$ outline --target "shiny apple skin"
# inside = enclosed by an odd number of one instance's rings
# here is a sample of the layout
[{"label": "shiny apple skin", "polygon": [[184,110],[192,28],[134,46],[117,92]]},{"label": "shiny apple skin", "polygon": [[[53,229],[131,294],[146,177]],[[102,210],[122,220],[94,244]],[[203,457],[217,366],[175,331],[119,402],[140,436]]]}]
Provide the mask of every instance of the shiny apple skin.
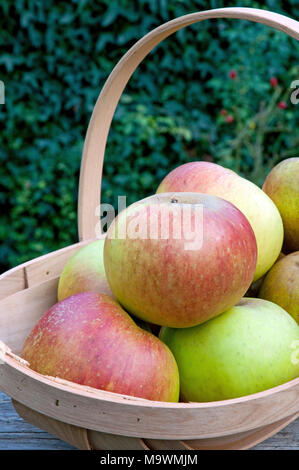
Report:
[{"label": "shiny apple skin", "polygon": [[74,295],[54,305],[38,322],[25,342],[22,352],[22,357],[29,362],[31,368],[39,373],[60,378],[99,389],[152,400],[174,402],[178,401],[179,391],[179,377],[176,363],[171,352],[158,338],[138,327],[130,317],[113,299],[106,295],[89,292]]}]

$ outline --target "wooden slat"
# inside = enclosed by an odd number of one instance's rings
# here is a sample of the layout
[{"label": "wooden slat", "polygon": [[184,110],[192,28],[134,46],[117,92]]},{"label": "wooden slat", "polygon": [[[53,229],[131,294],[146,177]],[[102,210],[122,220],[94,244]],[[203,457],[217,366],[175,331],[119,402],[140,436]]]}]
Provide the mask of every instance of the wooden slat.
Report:
[{"label": "wooden slat", "polygon": [[[38,284],[46,280],[52,279],[60,276],[62,269],[71,256],[83,246],[95,240],[90,238],[90,240],[86,240],[39,257],[16,267],[0,275],[0,301],[6,297],[24,289]],[[106,235],[102,235],[103,238]]]},{"label": "wooden slat", "polygon": [[89,243],[94,240],[86,240],[88,241],[81,242],[56,251],[44,256],[40,257],[36,261],[25,266],[26,274],[27,278],[28,286],[31,287],[40,283],[46,280],[51,279],[58,277],[61,273],[63,268],[72,255],[76,253],[81,247]]},{"label": "wooden slat", "polygon": [[57,288],[59,277],[42,282],[40,284],[13,294],[7,297],[0,302],[0,340],[8,346],[11,350],[17,354],[21,352],[22,347],[25,340],[35,324],[47,310],[57,302]]},{"label": "wooden slat", "polygon": [[[74,447],[23,420],[17,414],[13,408],[10,398],[6,395],[0,392],[0,450],[40,449],[41,450],[72,450]],[[299,418],[277,434],[269,438],[255,447],[258,450],[299,450]],[[160,447],[161,451],[164,448]]]},{"label": "wooden slat", "polygon": [[96,431],[88,431],[88,436],[91,447],[96,450],[147,450],[148,448],[142,440],[142,439],[132,437],[120,436],[104,433]]},{"label": "wooden slat", "polygon": [[274,435],[289,424],[297,419],[298,414],[282,420],[264,427],[234,435],[220,437],[212,439],[205,439],[186,441],[183,442],[186,449],[203,450],[245,450],[250,448]]},{"label": "wooden slat", "polygon": [[15,411],[9,397],[1,392],[0,393],[0,450],[72,450],[74,447],[38,428],[24,421]]},{"label": "wooden slat", "polygon": [[20,268],[22,269],[15,270],[8,275],[4,277],[0,283],[0,300],[19,291],[24,289],[26,286],[24,268]]},{"label": "wooden slat", "polygon": [[13,401],[13,405],[18,414],[26,421],[32,424],[40,427],[44,430],[48,432],[79,449],[84,450],[90,450],[91,448],[89,443],[86,429],[81,428],[67,424],[36,412],[18,402]]}]

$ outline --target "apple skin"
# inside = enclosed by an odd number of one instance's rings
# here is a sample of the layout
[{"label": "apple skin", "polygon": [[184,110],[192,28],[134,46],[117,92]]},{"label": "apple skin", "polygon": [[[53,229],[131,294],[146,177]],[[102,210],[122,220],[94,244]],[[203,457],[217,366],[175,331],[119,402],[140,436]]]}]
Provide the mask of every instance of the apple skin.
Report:
[{"label": "apple skin", "polygon": [[177,366],[172,354],[169,350],[158,338],[138,327],[130,317],[113,299],[106,295],[89,292],[74,295],[54,305],[39,321],[33,329],[24,344],[22,352],[22,357],[29,362],[31,368],[39,373],[60,378],[99,389],[134,396],[151,400],[177,402],[179,394],[179,378]]},{"label": "apple skin", "polygon": [[58,286],[58,302],[72,295],[82,292],[90,291],[112,295],[109,285],[106,278],[103,257],[104,239],[100,239],[86,245],[79,249],[67,262],[61,274]]},{"label": "apple skin", "polygon": [[270,197],[278,208],[283,221],[285,238],[284,241],[284,249],[286,253],[297,251],[299,250],[299,157],[284,160],[273,168],[268,175],[264,183],[263,188],[264,192]]},{"label": "apple skin", "polygon": [[157,193],[176,191],[187,191],[211,194],[227,200],[233,204],[247,217],[254,231],[257,243],[258,251],[258,258],[254,281],[260,278],[269,270],[276,260],[281,250],[283,239],[283,224],[278,210],[275,205],[271,200],[261,189],[251,182],[241,177],[234,172],[219,165],[208,162],[201,162],[195,161],[180,166],[173,170],[166,176],[157,189]]},{"label": "apple skin", "polygon": [[296,321],[299,325],[299,251],[297,251],[284,257],[277,262],[266,275],[259,292],[259,297],[275,303],[280,306],[290,314]]},{"label": "apple skin", "polygon": [[[258,297],[259,291],[265,278],[267,274],[265,274],[265,275],[254,282],[253,282],[248,290],[245,295],[245,297],[254,297],[254,298]],[[281,259],[286,256],[285,254],[281,252],[278,257],[276,263]]]},{"label": "apple skin", "polygon": [[265,300],[250,298],[243,298],[238,304],[221,315],[201,325],[186,329],[161,328],[160,338],[171,349],[178,364],[181,384],[181,396],[184,401],[206,402],[223,400],[235,398],[263,391],[287,382],[299,376],[299,367],[298,354],[294,358],[299,342],[299,327],[292,317],[280,307]]},{"label": "apple skin", "polygon": [[[104,248],[104,260],[107,279],[115,297],[127,311],[141,319],[157,325],[173,326],[177,328],[193,326],[221,313],[235,304],[242,298],[251,283],[255,271],[257,254],[256,241],[252,228],[246,218],[235,206],[224,200],[211,195],[194,193],[172,193],[151,196],[129,207],[120,213],[108,230]],[[187,205],[191,210],[192,222],[194,226],[195,208],[200,204],[203,208],[203,243],[201,248],[192,250],[186,249],[186,241],[191,234],[184,225],[184,233],[177,233],[175,223],[170,223],[169,237],[165,239],[119,237],[111,238],[111,232],[119,233],[134,220],[134,214],[138,209],[140,226],[147,227],[152,219],[159,232],[167,224],[164,211],[171,208],[180,218]],[[171,200],[177,201],[174,205]]]}]

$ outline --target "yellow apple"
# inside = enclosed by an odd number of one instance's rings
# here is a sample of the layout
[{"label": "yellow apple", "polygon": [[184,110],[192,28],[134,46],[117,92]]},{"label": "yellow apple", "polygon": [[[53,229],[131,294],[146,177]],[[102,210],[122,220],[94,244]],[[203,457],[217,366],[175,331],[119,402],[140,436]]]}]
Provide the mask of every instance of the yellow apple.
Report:
[{"label": "yellow apple", "polygon": [[284,249],[287,253],[299,250],[299,157],[287,159],[275,166],[268,175],[264,183],[263,188],[265,192],[273,201],[278,208],[283,221],[285,235],[284,244]]},{"label": "yellow apple", "polygon": [[103,258],[104,238],[93,242],[89,243],[77,251],[67,262],[61,274],[58,286],[58,300],[60,301],[72,295],[82,292],[91,291],[108,295],[112,295],[106,277]]},{"label": "yellow apple", "polygon": [[259,292],[259,297],[275,303],[283,308],[291,315],[292,315],[299,325],[299,251],[297,251],[284,257],[277,262],[266,275]]}]

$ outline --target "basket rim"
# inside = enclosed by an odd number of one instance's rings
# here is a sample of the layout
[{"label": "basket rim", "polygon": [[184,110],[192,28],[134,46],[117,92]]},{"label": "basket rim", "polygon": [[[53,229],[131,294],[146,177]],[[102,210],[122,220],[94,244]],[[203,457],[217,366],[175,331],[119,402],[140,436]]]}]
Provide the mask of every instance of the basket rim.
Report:
[{"label": "basket rim", "polygon": [[152,408],[154,407],[191,409],[194,408],[209,408],[220,407],[256,400],[267,397],[294,387],[299,384],[299,377],[275,387],[256,393],[235,398],[223,400],[207,402],[166,402],[150,400],[114,392],[111,392],[79,384],[57,377],[49,376],[41,374],[31,369],[26,361],[10,351],[10,350],[4,343],[0,341],[0,359],[3,363],[15,368],[23,374],[46,385],[78,395],[106,401],[112,401],[129,405],[139,405]]}]

